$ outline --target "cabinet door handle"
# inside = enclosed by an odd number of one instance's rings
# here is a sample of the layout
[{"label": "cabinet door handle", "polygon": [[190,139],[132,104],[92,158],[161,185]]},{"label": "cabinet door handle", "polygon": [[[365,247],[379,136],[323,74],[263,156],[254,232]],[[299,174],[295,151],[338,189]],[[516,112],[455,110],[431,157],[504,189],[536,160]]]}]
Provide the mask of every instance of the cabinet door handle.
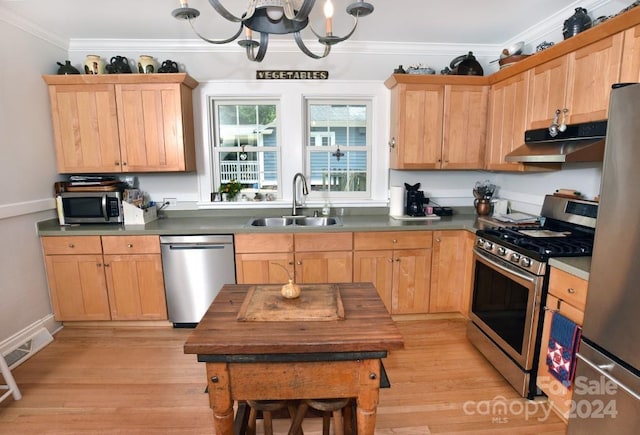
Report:
[{"label": "cabinet door handle", "polygon": [[436,238],[435,240],[438,244],[439,242],[440,244],[441,240],[440,238]]},{"label": "cabinet door handle", "polygon": [[394,244],[398,243],[397,242],[397,239],[393,239],[392,242]]},{"label": "cabinet door handle", "polygon": [[122,166],[126,166],[128,164],[126,162],[122,162]]},{"label": "cabinet door handle", "polygon": [[573,294],[576,292],[574,288],[569,288],[567,289],[568,293]]},{"label": "cabinet door handle", "polygon": [[106,267],[110,267],[111,266],[107,263],[104,264],[105,269]]},{"label": "cabinet door handle", "polygon": [[70,248],[75,248],[75,245],[73,243],[69,243],[68,246]]},{"label": "cabinet door handle", "polygon": [[298,265],[302,265],[302,261],[297,261],[296,264]]},{"label": "cabinet door handle", "polygon": [[98,267],[102,267],[102,264],[100,263],[96,263],[97,268]]},{"label": "cabinet door handle", "polygon": [[293,265],[294,263],[295,262],[292,261],[288,262],[288,265]]},{"label": "cabinet door handle", "polygon": [[400,262],[402,260],[400,258],[396,258],[395,260],[396,262]]},{"label": "cabinet door handle", "polygon": [[133,244],[129,243],[127,245],[128,248],[133,248]]},{"label": "cabinet door handle", "polygon": [[395,137],[391,139],[388,143],[390,148],[394,149],[396,145],[396,141]]},{"label": "cabinet door handle", "polygon": [[116,161],[114,163],[115,166],[119,166],[120,164],[120,162]]},{"label": "cabinet door handle", "polygon": [[388,258],[387,261],[391,263],[394,261],[393,258]]}]

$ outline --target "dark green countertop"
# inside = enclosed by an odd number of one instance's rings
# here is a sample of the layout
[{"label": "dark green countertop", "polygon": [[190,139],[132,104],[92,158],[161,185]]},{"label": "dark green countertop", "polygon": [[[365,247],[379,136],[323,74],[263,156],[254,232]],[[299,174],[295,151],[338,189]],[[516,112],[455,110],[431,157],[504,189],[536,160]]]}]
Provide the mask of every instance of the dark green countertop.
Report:
[{"label": "dark green countertop", "polygon": [[91,224],[59,226],[56,218],[38,223],[38,235],[43,236],[86,235],[116,235],[120,234],[141,235],[155,234],[160,235],[226,234],[247,233],[317,232],[366,231],[379,231],[400,230],[405,231],[428,230],[456,230],[465,229],[473,232],[483,224],[478,222],[475,214],[459,214],[449,217],[443,217],[438,220],[426,220],[406,221],[396,220],[386,215],[374,214],[341,216],[342,225],[322,227],[295,226],[273,227],[253,227],[248,224],[252,216],[214,216],[208,215],[198,216],[196,212],[194,216],[172,216],[150,222],[145,225]]}]

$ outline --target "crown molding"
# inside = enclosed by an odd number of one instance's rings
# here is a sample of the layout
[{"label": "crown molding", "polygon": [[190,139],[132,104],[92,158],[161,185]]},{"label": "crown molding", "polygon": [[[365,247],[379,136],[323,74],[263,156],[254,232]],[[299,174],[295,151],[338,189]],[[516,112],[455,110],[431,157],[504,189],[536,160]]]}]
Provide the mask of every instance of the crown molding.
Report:
[{"label": "crown molding", "polygon": [[[111,39],[72,39],[69,44],[69,53],[106,52],[121,52],[176,53],[188,52],[195,53],[243,53],[243,49],[236,44],[231,43],[221,45],[211,44],[199,39],[178,40],[166,39],[137,39],[133,40]],[[342,53],[374,56],[403,55],[413,56],[456,55],[465,52],[472,51],[478,55],[495,55],[496,51],[504,47],[500,44],[454,44],[432,43],[384,42],[361,41],[346,41],[332,47],[332,53]],[[269,42],[269,52],[288,53],[296,53],[300,51],[293,39],[289,40],[274,40]],[[305,42],[311,51],[321,52],[321,48],[316,41],[309,40]]]},{"label": "crown molding", "polygon": [[13,13],[0,5],[0,20],[52,45],[68,51],[69,47],[69,40],[55,33],[45,29],[20,16]]}]

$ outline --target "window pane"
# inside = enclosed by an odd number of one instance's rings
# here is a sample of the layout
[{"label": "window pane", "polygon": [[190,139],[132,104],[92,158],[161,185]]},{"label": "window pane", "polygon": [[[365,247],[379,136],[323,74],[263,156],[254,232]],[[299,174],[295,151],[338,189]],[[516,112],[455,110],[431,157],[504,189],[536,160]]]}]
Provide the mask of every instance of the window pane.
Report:
[{"label": "window pane", "polygon": [[366,191],[367,181],[367,169],[366,152],[348,152],[341,156],[340,161],[333,153],[321,152],[314,152],[310,154],[311,162],[310,190],[315,191],[352,192],[362,192]]},{"label": "window pane", "polygon": [[256,190],[266,190],[277,193],[278,187],[279,157],[279,141],[277,131],[277,109],[275,104],[229,104],[217,103],[218,122],[216,126],[217,142],[213,150],[218,163],[217,180],[217,186],[234,180],[242,183],[244,193],[251,198]]},{"label": "window pane", "polygon": [[341,103],[327,104],[309,102],[308,107],[309,121],[307,151],[308,166],[310,173],[310,187],[312,192],[359,192],[368,193],[369,150],[367,133],[368,123],[367,117],[368,105]]}]

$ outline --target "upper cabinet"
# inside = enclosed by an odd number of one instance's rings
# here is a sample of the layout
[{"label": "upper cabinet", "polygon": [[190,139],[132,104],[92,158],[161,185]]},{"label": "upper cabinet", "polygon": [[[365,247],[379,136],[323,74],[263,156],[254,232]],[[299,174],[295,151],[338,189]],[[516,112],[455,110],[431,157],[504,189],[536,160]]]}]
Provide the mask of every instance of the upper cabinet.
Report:
[{"label": "upper cabinet", "polygon": [[514,163],[505,162],[504,157],[517,147],[523,144],[524,133],[526,129],[528,100],[529,72],[527,71],[492,85],[489,107],[488,136],[488,145],[485,159],[486,163],[486,169],[493,170],[518,170],[525,165]]},{"label": "upper cabinet", "polygon": [[391,109],[390,166],[394,169],[478,169],[483,168],[486,136],[486,120],[489,89],[485,77],[393,75],[385,83],[391,90]]},{"label": "upper cabinet", "polygon": [[58,172],[63,173],[171,172],[193,171],[196,167],[193,115],[192,90],[199,84],[185,73],[170,74],[61,75],[43,76],[49,88]]},{"label": "upper cabinet", "polygon": [[530,107],[528,128],[546,128],[553,122],[556,110],[566,110],[566,123],[572,124],[606,119],[611,85],[620,81],[620,76],[624,35],[620,33],[588,45],[558,58],[535,67],[531,72],[529,92]]},{"label": "upper cabinet", "polygon": [[623,55],[621,69],[621,82],[640,82],[640,24],[625,31],[624,36],[624,40]]}]

